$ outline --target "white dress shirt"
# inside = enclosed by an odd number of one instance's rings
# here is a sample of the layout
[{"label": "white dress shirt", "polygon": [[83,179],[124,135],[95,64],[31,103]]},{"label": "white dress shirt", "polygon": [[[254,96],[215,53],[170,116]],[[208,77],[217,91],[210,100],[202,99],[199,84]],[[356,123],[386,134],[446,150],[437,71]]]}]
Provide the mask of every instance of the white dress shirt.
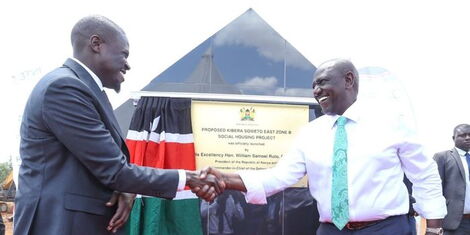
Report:
[{"label": "white dress shirt", "polygon": [[455,148],[460,156],[461,158],[462,164],[464,168],[466,185],[465,197],[464,208],[464,214],[470,214],[470,186],[469,173],[469,169],[465,155],[466,152],[458,148]]},{"label": "white dress shirt", "polygon": [[[103,90],[104,92],[104,88],[102,83],[99,77],[84,64],[82,62],[75,58],[70,58],[72,59],[80,65],[88,72],[95,82],[102,92]],[[186,174],[185,170],[178,170],[179,178],[177,189],[177,191],[181,191],[184,190],[186,182]]]},{"label": "white dress shirt", "polygon": [[[413,195],[417,201],[414,208],[423,217],[429,219],[441,219],[447,214],[445,200],[442,194],[441,181],[436,164],[432,158],[423,154],[421,145],[416,142],[415,136],[412,131],[390,115],[356,101],[343,115],[348,119],[345,126],[348,140],[348,169],[349,221],[368,221],[382,219],[389,216],[407,214],[409,207],[409,200],[407,188],[403,182],[404,172],[413,184]],[[335,123],[338,115],[323,115],[303,127],[290,150],[278,163],[274,168],[258,171],[243,171],[239,173],[247,189],[246,199],[249,203],[266,204],[266,197],[274,194],[290,186],[307,174],[311,194],[316,199],[321,222],[331,222],[331,195],[333,146],[336,127]]]}]

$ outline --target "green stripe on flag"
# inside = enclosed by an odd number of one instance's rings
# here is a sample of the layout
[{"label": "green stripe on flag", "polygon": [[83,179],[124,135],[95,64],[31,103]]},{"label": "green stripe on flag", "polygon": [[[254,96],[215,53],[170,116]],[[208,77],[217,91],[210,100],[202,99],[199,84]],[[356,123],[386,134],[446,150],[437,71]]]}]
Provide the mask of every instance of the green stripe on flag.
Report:
[{"label": "green stripe on flag", "polygon": [[200,199],[171,200],[149,197],[145,197],[141,198],[136,198],[131,214],[125,229],[129,235],[203,235],[200,215]]}]

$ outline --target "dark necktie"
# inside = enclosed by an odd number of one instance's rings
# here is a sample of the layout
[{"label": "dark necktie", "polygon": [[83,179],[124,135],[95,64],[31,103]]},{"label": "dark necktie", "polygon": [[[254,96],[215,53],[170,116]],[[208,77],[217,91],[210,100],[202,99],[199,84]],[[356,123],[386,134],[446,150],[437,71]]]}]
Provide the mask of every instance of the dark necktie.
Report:
[{"label": "dark necktie", "polygon": [[337,129],[336,129],[334,145],[332,177],[332,192],[331,199],[332,221],[336,227],[340,230],[348,223],[349,219],[348,185],[347,170],[347,149],[348,145],[346,132],[345,127],[347,120],[344,116],[340,116],[336,122]]},{"label": "dark necktie", "polygon": [[470,179],[470,157],[470,153],[466,152],[464,155],[466,158],[467,163],[468,167],[468,171],[469,171],[468,173],[467,171],[469,179]]}]

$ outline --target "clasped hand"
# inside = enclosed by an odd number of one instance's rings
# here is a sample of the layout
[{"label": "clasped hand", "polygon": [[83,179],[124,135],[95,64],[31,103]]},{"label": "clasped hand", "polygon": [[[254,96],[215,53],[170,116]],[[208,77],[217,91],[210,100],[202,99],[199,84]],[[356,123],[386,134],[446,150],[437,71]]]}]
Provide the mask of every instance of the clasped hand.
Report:
[{"label": "clasped hand", "polygon": [[217,171],[210,167],[208,167],[200,171],[187,171],[187,184],[191,189],[192,192],[202,199],[206,201],[211,202],[226,189],[226,184],[223,179],[222,174],[218,171]]},{"label": "clasped hand", "polygon": [[[208,167],[200,171],[186,171],[186,183],[191,189],[191,191],[201,198],[209,202],[213,201],[216,197],[222,193],[226,187],[226,184],[222,178],[222,173],[214,168]],[[118,207],[114,215],[108,225],[107,230],[114,233],[125,224],[130,214],[135,196],[135,194],[115,192],[105,206],[112,207],[117,204]]]}]

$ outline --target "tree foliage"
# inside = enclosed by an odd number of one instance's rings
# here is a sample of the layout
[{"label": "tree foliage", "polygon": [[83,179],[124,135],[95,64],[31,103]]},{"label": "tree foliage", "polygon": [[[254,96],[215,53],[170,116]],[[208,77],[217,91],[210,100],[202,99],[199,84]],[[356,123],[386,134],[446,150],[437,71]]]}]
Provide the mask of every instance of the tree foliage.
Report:
[{"label": "tree foliage", "polygon": [[0,183],[2,183],[10,173],[12,170],[12,166],[11,161],[6,162],[0,163]]}]

